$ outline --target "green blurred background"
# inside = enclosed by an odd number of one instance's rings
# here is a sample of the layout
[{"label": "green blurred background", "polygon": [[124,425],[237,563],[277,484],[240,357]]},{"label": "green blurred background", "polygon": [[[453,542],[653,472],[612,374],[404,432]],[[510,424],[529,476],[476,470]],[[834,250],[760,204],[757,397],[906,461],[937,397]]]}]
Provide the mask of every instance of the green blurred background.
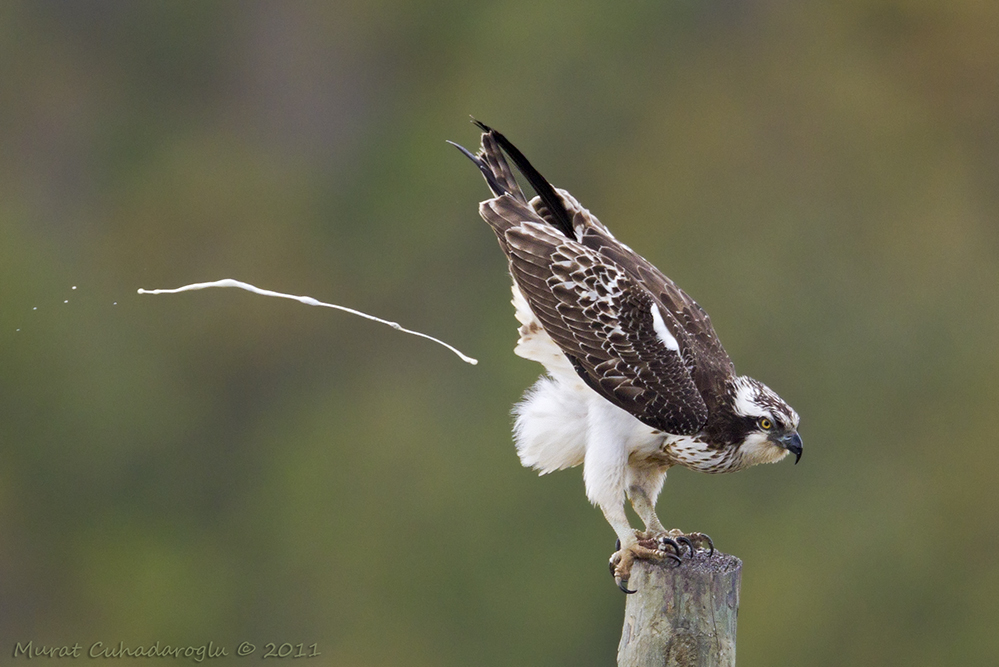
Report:
[{"label": "green blurred background", "polygon": [[[15,644],[160,644],[318,643],[313,665],[609,665],[614,661],[625,602],[605,570],[615,537],[598,511],[587,504],[578,469],[542,478],[519,466],[511,440],[509,409],[541,369],[511,354],[516,337],[504,260],[475,209],[487,191],[476,170],[444,140],[478,144],[470,113],[505,132],[555,184],[569,189],[622,239],[662,268],[707,309],[738,368],[775,388],[802,414],[803,460],[719,477],[672,470],[658,507],[666,525],[711,533],[719,547],[744,559],[738,658],[741,666],[996,664],[999,660],[999,543],[995,436],[999,403],[999,3],[854,1],[497,2],[364,0],[332,2],[5,2],[0,7],[0,651],[9,658]],[[436,345],[345,314],[228,290],[141,297],[135,291],[227,277],[358,308],[443,338],[481,361],[473,368]]]}]

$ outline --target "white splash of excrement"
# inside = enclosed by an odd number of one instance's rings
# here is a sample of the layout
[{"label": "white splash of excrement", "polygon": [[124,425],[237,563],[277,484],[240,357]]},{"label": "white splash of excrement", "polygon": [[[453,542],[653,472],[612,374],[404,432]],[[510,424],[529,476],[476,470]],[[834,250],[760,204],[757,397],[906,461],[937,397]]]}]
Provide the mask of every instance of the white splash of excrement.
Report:
[{"label": "white splash of excrement", "polygon": [[245,290],[259,295],[289,299],[298,301],[307,305],[327,307],[359,316],[391,327],[396,330],[430,340],[443,346],[451,351],[467,363],[474,365],[478,363],[476,359],[469,357],[450,345],[438,339],[423,333],[407,329],[395,322],[386,320],[343,306],[322,302],[308,296],[297,296],[259,288],[247,283],[231,279],[222,280],[192,284],[173,289],[138,289],[138,294],[172,294],[214,287],[233,287]]}]

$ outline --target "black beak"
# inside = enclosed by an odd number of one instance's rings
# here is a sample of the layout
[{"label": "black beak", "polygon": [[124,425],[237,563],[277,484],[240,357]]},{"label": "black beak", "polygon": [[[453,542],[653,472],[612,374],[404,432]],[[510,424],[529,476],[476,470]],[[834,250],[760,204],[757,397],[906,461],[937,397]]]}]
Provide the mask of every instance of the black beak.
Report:
[{"label": "black beak", "polygon": [[797,432],[792,432],[785,435],[778,440],[779,444],[796,456],[795,465],[797,464],[801,457],[802,453],[802,442],[801,438]]}]

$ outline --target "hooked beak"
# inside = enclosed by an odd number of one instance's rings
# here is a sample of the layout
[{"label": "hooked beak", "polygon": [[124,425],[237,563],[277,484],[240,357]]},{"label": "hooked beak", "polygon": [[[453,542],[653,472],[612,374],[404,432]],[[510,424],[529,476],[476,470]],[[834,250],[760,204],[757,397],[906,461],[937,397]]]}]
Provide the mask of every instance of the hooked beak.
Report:
[{"label": "hooked beak", "polygon": [[797,464],[801,457],[802,453],[802,439],[796,431],[792,431],[777,439],[777,443],[796,456],[795,465]]}]

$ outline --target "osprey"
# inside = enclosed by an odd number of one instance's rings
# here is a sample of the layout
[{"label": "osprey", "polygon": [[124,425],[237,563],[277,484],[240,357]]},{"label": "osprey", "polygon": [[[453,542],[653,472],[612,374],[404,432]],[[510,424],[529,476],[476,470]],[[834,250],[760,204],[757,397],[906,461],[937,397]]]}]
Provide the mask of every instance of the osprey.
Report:
[{"label": "osprey", "polygon": [[[542,474],[582,464],[587,498],[600,508],[618,536],[618,546],[610,561],[610,570],[621,591],[632,593],[626,586],[634,559],[681,561],[683,551],[714,547],[707,535],[664,529],[654,509],[668,469],[675,465],[709,473],[733,472],[760,463],[778,462],[790,452],[800,459],[799,415],[773,391],[755,379],[737,375],[704,310],[652,264],[619,241],[567,191],[554,188],[502,134],[473,119],[482,132],[481,149],[475,154],[454,143],[480,169],[493,196],[480,204],[479,213],[494,232],[509,263],[516,316],[520,324],[516,355],[542,363],[547,371],[515,407],[515,442],[521,462]],[[528,202],[507,162],[504,151],[538,195]],[[625,512],[626,497],[646,526],[644,531],[633,530]]]}]

